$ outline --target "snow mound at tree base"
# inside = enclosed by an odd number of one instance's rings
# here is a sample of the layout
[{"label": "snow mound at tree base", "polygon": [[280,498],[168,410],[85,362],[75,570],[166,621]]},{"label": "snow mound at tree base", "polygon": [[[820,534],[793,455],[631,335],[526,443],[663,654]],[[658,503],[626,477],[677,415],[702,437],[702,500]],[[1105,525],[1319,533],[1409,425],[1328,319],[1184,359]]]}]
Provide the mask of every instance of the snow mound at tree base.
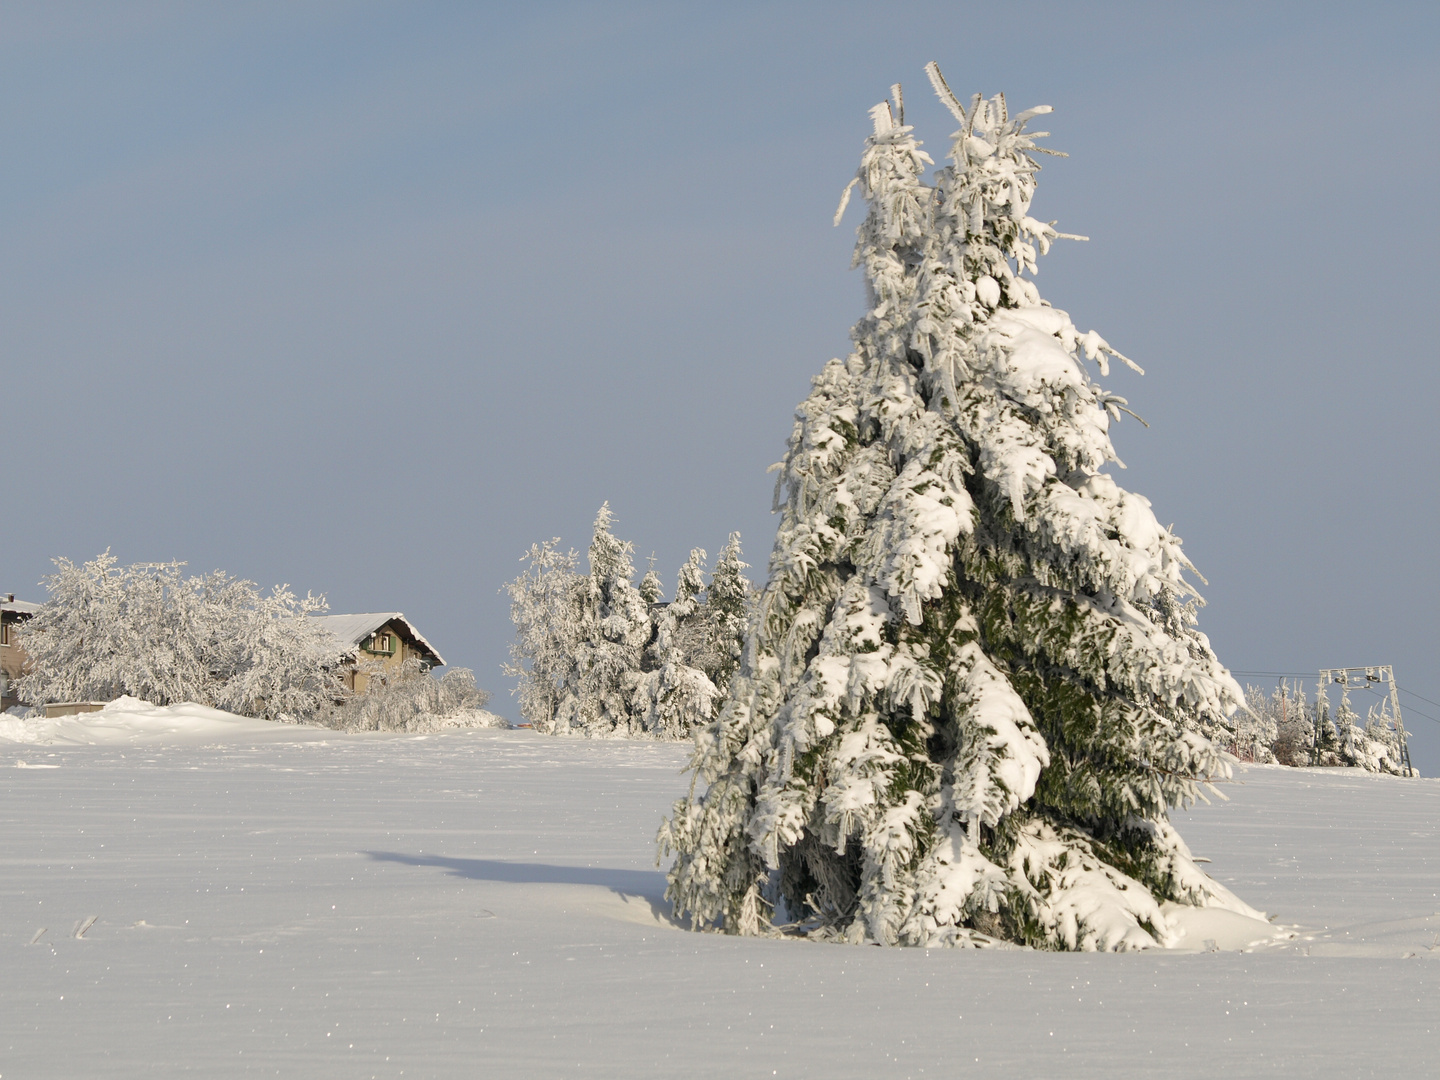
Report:
[{"label": "snow mound at tree base", "polygon": [[1173,936],[1168,947],[1170,951],[1194,953],[1220,951],[1243,951],[1291,940],[1295,937],[1294,932],[1274,925],[1262,918],[1216,907],[1201,908],[1168,902],[1162,905],[1162,911]]}]

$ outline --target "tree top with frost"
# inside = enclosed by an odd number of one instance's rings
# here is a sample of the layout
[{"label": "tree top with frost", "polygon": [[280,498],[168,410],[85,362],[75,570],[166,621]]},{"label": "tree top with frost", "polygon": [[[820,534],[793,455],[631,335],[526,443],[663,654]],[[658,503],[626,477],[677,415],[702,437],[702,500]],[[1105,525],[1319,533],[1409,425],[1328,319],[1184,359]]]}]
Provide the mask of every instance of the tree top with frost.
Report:
[{"label": "tree top with frost", "polygon": [[743,663],[718,720],[697,735],[696,786],[661,829],[661,848],[676,852],[668,895],[696,924],[741,933],[793,933],[879,943],[982,944],[1002,938],[1044,947],[1122,949],[1169,943],[1175,934],[1163,904],[1218,906],[1257,915],[1201,871],[1167,821],[1168,808],[1190,802],[1229,766],[1207,735],[1223,729],[1243,696],[1195,625],[1196,595],[1179,539],[1103,469],[1118,462],[1108,432],[1127,405],[1095,383],[1084,364],[1126,358],[1043,300],[1030,277],[1060,232],[1031,216],[1042,133],[1026,129],[1047,107],[1010,115],[1003,96],[960,103],[932,63],[926,74],[957,123],[946,165],[925,181],[929,159],[904,119],[901,92],[871,110],[872,130],[836,221],[856,187],[868,205],[854,254],[867,279],[867,312],[853,328],[851,356],[825,365],[799,409],[776,489],[782,519]]}]

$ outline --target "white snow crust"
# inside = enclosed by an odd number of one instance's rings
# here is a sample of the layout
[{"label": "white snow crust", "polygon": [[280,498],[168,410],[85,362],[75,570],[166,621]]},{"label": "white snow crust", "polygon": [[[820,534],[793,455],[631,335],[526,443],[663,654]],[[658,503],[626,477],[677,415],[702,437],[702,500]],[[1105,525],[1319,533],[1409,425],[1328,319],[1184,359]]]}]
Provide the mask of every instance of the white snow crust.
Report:
[{"label": "white snow crust", "polygon": [[275,1076],[331,1077],[744,1077],[1030,1075],[1077,1077],[1432,1074],[1440,1064],[1436,992],[1440,985],[1440,783],[1336,770],[1246,769],[1226,791],[1230,798],[1177,816],[1177,824],[1218,882],[1267,909],[1276,925],[1217,908],[1166,910],[1173,950],[1115,954],[863,948],[692,933],[669,923],[652,841],[658,821],[684,787],[685,746],[644,741],[593,741],[490,730],[423,736],[333,731],[242,721],[208,710],[131,708],[41,723],[47,739],[0,745],[0,1018],[0,1077]]},{"label": "white snow crust", "polygon": [[124,694],[98,711],[45,718],[24,719],[13,716],[0,716],[0,747],[7,743],[39,745],[122,745],[134,743],[209,744],[232,742],[260,743],[273,741],[294,742],[309,738],[324,739],[330,734],[324,729],[243,717],[233,713],[189,702],[171,706],[157,706]]}]

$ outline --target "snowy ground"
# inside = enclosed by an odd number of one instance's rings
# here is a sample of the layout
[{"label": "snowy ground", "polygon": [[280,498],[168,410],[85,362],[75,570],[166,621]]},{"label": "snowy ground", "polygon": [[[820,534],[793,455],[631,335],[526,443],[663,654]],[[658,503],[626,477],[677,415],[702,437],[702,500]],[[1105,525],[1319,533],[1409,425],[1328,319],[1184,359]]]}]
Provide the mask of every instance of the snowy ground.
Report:
[{"label": "snowy ground", "polygon": [[1242,898],[1303,930],[1293,941],[1248,952],[1107,955],[891,950],[696,935],[667,924],[651,844],[659,818],[684,787],[682,747],[634,742],[593,743],[494,730],[429,736],[347,735],[200,715],[167,724],[71,719],[40,729],[0,725],[0,1078],[265,1074],[308,1077],[547,1076],[682,1077],[1016,1076],[1415,1076],[1440,1074],[1440,784],[1336,771],[1249,769],[1228,791],[1231,800],[1181,816],[1182,834]]}]

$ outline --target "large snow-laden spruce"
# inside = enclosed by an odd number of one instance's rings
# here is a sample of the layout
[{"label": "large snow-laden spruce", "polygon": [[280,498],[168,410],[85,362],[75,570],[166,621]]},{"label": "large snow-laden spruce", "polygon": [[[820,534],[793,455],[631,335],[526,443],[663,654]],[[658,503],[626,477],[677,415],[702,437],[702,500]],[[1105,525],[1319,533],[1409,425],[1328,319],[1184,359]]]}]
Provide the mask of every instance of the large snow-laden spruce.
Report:
[{"label": "large snow-laden spruce", "polygon": [[877,106],[856,181],[868,205],[854,259],[867,275],[869,311],[852,330],[854,352],[825,366],[800,409],[776,491],[783,517],[745,659],[717,721],[697,733],[696,785],[660,829],[661,852],[675,852],[667,896],[695,924],[745,934],[787,932],[888,944],[982,944],[1000,938],[1047,948],[1119,950],[1169,943],[1166,901],[1257,914],[1198,868],[1166,816],[1230,770],[1207,734],[1224,730],[1243,695],[1194,624],[1197,603],[1178,538],[1158,524],[1146,499],[1121,489],[1102,468],[1117,461],[1107,430],[1125,404],[1093,383],[1081,361],[1123,356],[1043,301],[1027,276],[1059,232],[1029,215],[1040,151],[1026,123],[1047,108],[1009,116],[1003,96],[960,105],[931,64],[931,83],[959,123],[947,167],[924,181],[929,158],[904,122],[901,99]]}]

